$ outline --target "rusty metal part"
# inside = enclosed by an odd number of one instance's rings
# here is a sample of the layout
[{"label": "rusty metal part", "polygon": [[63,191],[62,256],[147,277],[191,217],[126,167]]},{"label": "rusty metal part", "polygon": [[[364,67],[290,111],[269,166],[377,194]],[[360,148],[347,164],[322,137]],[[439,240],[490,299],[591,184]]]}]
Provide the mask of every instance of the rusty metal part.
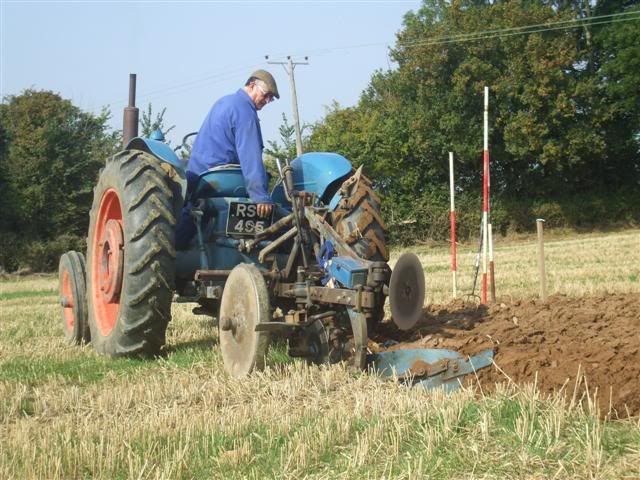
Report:
[{"label": "rusty metal part", "polygon": [[347,197],[352,195],[357,189],[358,185],[362,172],[363,166],[361,165],[352,176],[343,183],[340,190],[343,196]]},{"label": "rusty metal part", "polygon": [[397,327],[402,330],[408,330],[414,326],[423,316],[423,307],[425,292],[425,281],[423,268],[417,256],[412,253],[405,253],[398,260],[392,272],[389,287],[389,299],[393,320]]},{"label": "rusty metal part", "polygon": [[[224,277],[228,277],[233,270],[197,270],[194,275],[194,279],[197,281],[203,281],[215,279],[219,279]],[[280,272],[276,271],[259,271],[264,277],[272,279],[280,279]]]},{"label": "rusty metal part", "polygon": [[305,327],[298,330],[289,340],[289,355],[292,357],[300,357],[313,364],[328,364],[330,359],[329,354],[329,336],[324,324],[320,321],[314,321]]},{"label": "rusty metal part", "polygon": [[291,251],[287,260],[283,276],[286,280],[290,275],[294,265],[296,259],[299,253],[300,245],[300,241],[299,237],[296,237]]},{"label": "rusty metal part", "polygon": [[292,325],[297,326],[301,324],[305,321],[306,317],[306,310],[291,310],[286,314],[284,316],[285,322]]},{"label": "rusty metal part", "polygon": [[353,335],[353,341],[351,364],[356,370],[362,370],[366,367],[368,338],[367,325],[367,319],[365,315],[352,309],[348,309],[349,316]]},{"label": "rusty metal part", "polygon": [[198,270],[195,272],[194,279],[197,281],[213,279],[213,278],[226,277],[231,273],[231,270]]},{"label": "rusty metal part", "polygon": [[[373,292],[362,290],[354,290],[333,288],[314,286],[309,286],[305,288],[311,301],[355,307],[357,304],[360,309],[371,309],[375,307],[376,294]],[[276,288],[276,295],[288,298],[295,298],[301,296],[295,283],[279,283]]]},{"label": "rusty metal part", "polygon": [[[429,364],[423,360],[417,359],[404,374],[397,376],[399,380],[411,379],[414,380],[434,376],[443,372],[446,372],[449,367],[449,360],[445,359]],[[457,366],[457,362],[451,365],[453,366]],[[455,368],[453,373],[457,372],[457,368]]]},{"label": "rusty metal part", "polygon": [[123,144],[125,147],[134,138],[138,136],[139,110],[135,105],[136,89],[136,74],[130,74],[129,79],[129,105],[124,109],[123,120]]},{"label": "rusty metal part", "polygon": [[470,357],[464,356],[457,352],[443,349],[419,349],[406,349],[390,350],[374,353],[369,357],[370,368],[384,377],[393,377],[408,385],[415,385],[427,389],[442,388],[447,392],[454,391],[462,387],[461,377],[476,372],[480,369],[492,366],[494,354],[492,349],[482,351]]},{"label": "rusty metal part", "polygon": [[258,260],[262,263],[264,262],[265,256],[274,250],[282,244],[294,236],[298,231],[297,227],[294,226],[289,230],[285,233],[272,242],[260,251],[258,256]]},{"label": "rusty metal part", "polygon": [[292,213],[282,218],[261,232],[255,235],[255,237],[244,242],[244,251],[249,252],[254,248],[257,243],[275,233],[285,226],[291,224],[294,218],[294,214]]},{"label": "rusty metal part", "polygon": [[306,251],[305,249],[309,242],[308,239],[308,232],[302,228],[303,213],[305,209],[304,206],[304,198],[302,198],[302,204],[299,202],[300,198],[295,194],[293,174],[293,170],[287,159],[286,164],[282,170],[283,174],[283,186],[285,191],[285,195],[289,198],[292,206],[292,212],[294,216],[294,222],[297,229],[297,234],[300,241],[303,266],[308,269],[309,264]]},{"label": "rusty metal part", "polygon": [[257,332],[270,332],[279,333],[283,331],[292,331],[296,329],[301,328],[297,325],[292,323],[284,322],[278,322],[270,321],[272,322],[267,322],[256,325],[255,330]]},{"label": "rusty metal part", "polygon": [[376,288],[389,282],[391,273],[391,270],[386,262],[379,261],[377,262],[372,262],[369,268],[367,275],[367,284],[369,287]]},{"label": "rusty metal part", "polygon": [[356,253],[329,224],[319,215],[310,209],[305,209],[305,213],[307,220],[312,228],[320,233],[322,237],[331,240],[335,247],[338,255],[345,256],[357,259],[361,259]]}]

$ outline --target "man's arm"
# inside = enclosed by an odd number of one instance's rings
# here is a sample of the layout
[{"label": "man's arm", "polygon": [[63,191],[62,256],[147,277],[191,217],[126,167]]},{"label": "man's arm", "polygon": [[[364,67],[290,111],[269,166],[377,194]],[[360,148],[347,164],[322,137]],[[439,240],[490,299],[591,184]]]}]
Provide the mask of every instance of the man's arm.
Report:
[{"label": "man's arm", "polygon": [[267,191],[267,177],[265,168],[262,159],[262,140],[259,122],[257,116],[249,117],[245,117],[241,115],[236,123],[235,134],[235,144],[237,153],[244,178],[247,191],[250,197],[255,203],[262,204],[266,203],[271,205],[272,201]]}]

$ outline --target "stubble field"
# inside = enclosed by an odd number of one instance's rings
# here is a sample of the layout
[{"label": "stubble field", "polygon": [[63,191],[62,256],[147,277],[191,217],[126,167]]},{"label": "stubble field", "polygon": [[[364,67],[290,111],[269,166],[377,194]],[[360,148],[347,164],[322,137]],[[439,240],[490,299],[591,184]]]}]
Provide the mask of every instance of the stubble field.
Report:
[{"label": "stubble field", "polygon": [[[428,293],[424,319],[414,330],[401,336],[386,324],[369,345],[373,351],[391,339],[472,353],[489,345],[496,349],[495,366],[470,379],[462,392],[450,395],[413,389],[366,374],[356,375],[339,366],[320,368],[288,361],[282,345],[270,350],[268,370],[240,381],[228,377],[223,371],[214,328],[208,319],[191,315],[189,305],[174,305],[166,357],[154,360],[110,360],[97,356],[90,347],[69,347],[62,340],[56,277],[4,278],[0,284],[0,478],[604,478],[640,478],[640,230],[617,233],[563,236],[548,235],[545,247],[550,301],[545,305],[536,298],[538,290],[536,242],[531,238],[496,242],[496,282],[498,303],[484,308],[471,295],[452,301],[448,248],[423,246],[412,249],[424,262]],[[475,247],[460,247],[459,290],[465,295],[471,291]]]}]

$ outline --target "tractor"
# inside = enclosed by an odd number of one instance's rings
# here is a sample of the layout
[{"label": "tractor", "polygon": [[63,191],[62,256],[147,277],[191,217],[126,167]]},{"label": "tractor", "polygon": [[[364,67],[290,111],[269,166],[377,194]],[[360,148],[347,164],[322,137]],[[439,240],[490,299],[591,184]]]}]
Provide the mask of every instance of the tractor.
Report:
[{"label": "tractor", "polygon": [[[366,367],[368,335],[384,317],[384,303],[388,296],[394,321],[401,330],[411,328],[421,316],[425,291],[423,268],[414,254],[403,254],[391,270],[380,201],[367,177],[338,153],[312,152],[278,164],[278,179],[270,195],[276,206],[270,218],[259,218],[246,190],[239,165],[227,165],[204,172],[186,198],[185,164],[159,134],[156,138],[138,138],[125,109],[125,133],[133,131],[123,151],[108,159],[95,187],[88,234],[86,259],[80,252],[67,252],[59,259],[59,282],[65,338],[71,343],[91,342],[96,351],[107,356],[156,356],[163,350],[172,301],[198,303],[192,313],[215,318],[224,366],[228,373],[238,378],[265,367],[267,349],[273,339],[285,339],[289,355],[318,364],[345,362],[359,371]],[[175,249],[175,223],[186,202],[197,233],[186,248]]]}]

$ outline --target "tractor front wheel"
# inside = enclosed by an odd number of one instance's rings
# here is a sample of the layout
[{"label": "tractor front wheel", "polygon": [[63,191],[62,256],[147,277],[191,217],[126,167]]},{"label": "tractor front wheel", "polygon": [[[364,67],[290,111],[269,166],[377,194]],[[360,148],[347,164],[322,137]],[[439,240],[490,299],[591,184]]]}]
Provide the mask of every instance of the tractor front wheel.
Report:
[{"label": "tractor front wheel", "polygon": [[117,155],[110,159],[101,174],[95,190],[89,229],[87,259],[87,281],[88,315],[92,344],[99,353],[111,356],[157,355],[165,342],[166,327],[169,321],[174,279],[175,258],[174,235],[177,208],[181,202],[178,185],[172,178],[172,169],[145,152],[129,150]]},{"label": "tractor front wheel", "polygon": [[87,318],[87,313],[85,260],[81,253],[74,251],[69,251],[62,255],[59,262],[59,285],[60,301],[62,308],[62,318],[65,340],[73,346],[91,340]]}]

